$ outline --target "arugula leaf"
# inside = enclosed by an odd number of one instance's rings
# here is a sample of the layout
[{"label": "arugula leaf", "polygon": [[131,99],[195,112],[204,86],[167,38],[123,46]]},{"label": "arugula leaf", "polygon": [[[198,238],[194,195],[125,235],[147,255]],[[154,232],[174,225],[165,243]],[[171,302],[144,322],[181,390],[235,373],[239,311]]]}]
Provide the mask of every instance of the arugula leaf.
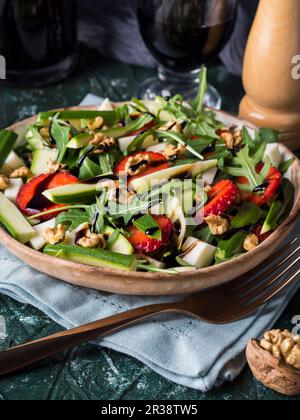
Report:
[{"label": "arugula leaf", "polygon": [[242,253],[243,249],[243,244],[247,236],[246,232],[240,231],[236,233],[228,240],[223,240],[219,242],[218,247],[216,251],[215,258],[217,264],[227,261],[237,256]]},{"label": "arugula leaf", "polygon": [[251,156],[252,159],[255,165],[256,165],[263,161],[262,160],[264,156],[266,148],[266,144],[264,143],[262,144],[261,144],[254,154],[255,155]]},{"label": "arugula leaf", "polygon": [[51,135],[55,142],[56,142],[57,148],[59,151],[58,159],[56,160],[61,163],[63,159],[66,152],[68,141],[69,143],[69,136],[71,128],[64,123],[63,121],[59,120],[57,115],[52,118],[51,129]]},{"label": "arugula leaf", "polygon": [[178,256],[176,258],[176,262],[182,267],[195,267],[189,264],[182,258]]},{"label": "arugula leaf", "polygon": [[86,180],[103,174],[102,168],[94,162],[88,157],[86,157],[83,162],[80,168],[79,175],[79,179],[82,180]]},{"label": "arugula leaf", "polygon": [[107,241],[106,246],[107,249],[110,250],[111,250],[111,248],[115,243],[118,239],[120,235],[120,231],[118,230],[114,230],[114,231]]},{"label": "arugula leaf", "polygon": [[204,160],[204,157],[200,154],[191,146],[187,144],[185,140],[185,136],[182,135],[172,131],[155,131],[154,134],[160,139],[168,139],[175,140],[176,142],[181,144],[187,148],[185,149],[201,160]]},{"label": "arugula leaf", "polygon": [[223,170],[228,174],[235,177],[239,177],[242,176],[247,178],[252,191],[258,186],[262,184],[266,177],[265,172],[269,172],[271,166],[270,162],[267,162],[264,167],[260,174],[256,172],[256,168],[258,161],[258,156],[254,157],[255,158],[250,157],[249,151],[249,147],[247,144],[241,151],[237,153],[237,157],[233,159],[234,163],[241,165],[238,167],[227,167],[225,166]]},{"label": "arugula leaf", "polygon": [[[52,209],[35,214],[26,218],[29,220],[39,219],[42,216],[51,214],[56,213],[57,213],[57,208]],[[73,209],[86,209],[90,206],[86,205],[67,205],[60,208],[60,211],[63,211]]]},{"label": "arugula leaf", "polygon": [[92,228],[93,231],[100,234],[103,233],[104,229],[105,221],[104,223],[106,210],[105,206],[107,202],[108,196],[107,191],[105,191],[101,196],[97,198],[97,202],[89,208],[87,209],[87,213],[89,217]]},{"label": "arugula leaf", "polygon": [[147,214],[134,221],[133,224],[136,228],[140,230],[146,234],[150,237],[159,240],[161,240],[162,234],[161,230],[159,226],[155,220],[151,215]]},{"label": "arugula leaf", "polygon": [[132,99],[131,99],[134,104],[135,104],[135,108],[139,111],[145,113],[149,113],[149,109],[138,99],[133,97]]},{"label": "arugula leaf", "polygon": [[280,133],[272,129],[268,128],[263,128],[259,130],[255,133],[255,138],[253,139],[250,134],[247,128],[248,127],[243,127],[242,131],[243,143],[247,145],[249,148],[251,153],[255,153],[260,147],[269,143],[274,143],[278,141],[279,139],[279,135]]},{"label": "arugula leaf", "polygon": [[268,144],[269,143],[275,143],[279,141],[280,132],[270,128],[263,128],[259,130],[259,135],[260,141]]},{"label": "arugula leaf", "polygon": [[263,226],[262,230],[262,234],[266,233],[277,228],[284,220],[290,212],[293,206],[294,200],[294,196],[295,190],[293,184],[286,178],[284,178],[282,183],[281,190],[282,193],[280,199],[274,202],[273,202]]},{"label": "arugula leaf", "polygon": [[279,167],[279,171],[284,174],[286,173],[294,162],[295,160],[295,158],[292,158],[288,160],[281,163],[281,165]]},{"label": "arugula leaf", "polygon": [[161,119],[163,115],[164,119],[163,113],[166,113],[171,115],[172,119],[176,120],[181,123],[188,120],[190,118],[191,118],[195,117],[195,113],[193,109],[185,105],[184,98],[182,95],[176,95],[172,97],[167,101],[162,98],[160,99],[162,104],[161,110],[160,110],[158,115]]},{"label": "arugula leaf", "polygon": [[212,234],[208,226],[206,226],[206,227],[200,230],[201,231],[197,230],[194,231],[192,236],[202,241],[212,245],[217,239]]},{"label": "arugula leaf", "polygon": [[143,271],[146,271],[156,273],[154,272],[160,273],[172,275],[176,275],[179,273],[174,269],[161,269],[156,267],[156,266],[149,264],[139,264],[137,268]]},{"label": "arugula leaf", "polygon": [[126,155],[127,155],[133,152],[141,150],[143,148],[143,144],[146,138],[153,134],[153,130],[149,130],[145,132],[135,137],[135,138],[130,144],[127,148]]},{"label": "arugula leaf", "polygon": [[123,104],[125,105],[121,105],[116,108],[115,109],[116,117],[117,121],[122,121],[126,120],[129,114],[129,108],[128,104]]},{"label": "arugula leaf", "polygon": [[250,225],[254,225],[258,223],[258,221],[264,217],[265,213],[261,208],[254,204],[250,202],[245,202],[237,214],[234,218],[231,223],[231,228],[237,228],[237,229],[245,227]]},{"label": "arugula leaf", "polygon": [[56,218],[56,225],[61,224],[67,225],[71,231],[75,229],[82,224],[87,222],[89,224],[90,220],[86,212],[86,211],[78,209],[70,209],[69,211],[61,213]]},{"label": "arugula leaf", "polygon": [[197,131],[194,135],[198,135],[203,138],[204,137],[212,139],[219,140],[220,138],[216,133],[216,127],[214,127],[208,124],[206,121],[202,121],[202,122],[196,125],[197,129]]},{"label": "arugula leaf", "polygon": [[244,126],[242,130],[242,133],[243,143],[248,146],[250,150],[252,150],[256,148],[255,142],[252,138],[246,126]]},{"label": "arugula leaf", "polygon": [[111,163],[111,155],[108,153],[104,154],[100,154],[99,157],[99,163],[101,168],[102,174],[105,174],[112,173],[113,169],[113,167]]},{"label": "arugula leaf", "polygon": [[108,201],[108,214],[114,219],[118,219],[122,218],[125,225],[129,225],[128,224],[134,216],[145,213],[148,209],[150,203],[142,201],[136,197],[127,204],[121,204],[116,202]]},{"label": "arugula leaf", "polygon": [[1,168],[9,154],[13,149],[15,145],[18,138],[17,134],[10,130],[1,130],[0,128],[0,168]]},{"label": "arugula leaf", "polygon": [[205,95],[207,90],[207,67],[202,67],[202,69],[199,76],[199,87],[197,96],[194,100],[190,102],[191,106],[199,113],[203,112]]}]

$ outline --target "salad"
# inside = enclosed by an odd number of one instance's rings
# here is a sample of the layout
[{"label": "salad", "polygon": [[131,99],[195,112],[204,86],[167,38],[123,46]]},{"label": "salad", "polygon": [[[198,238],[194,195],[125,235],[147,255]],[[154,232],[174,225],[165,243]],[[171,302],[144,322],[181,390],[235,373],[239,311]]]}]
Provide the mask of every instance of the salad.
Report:
[{"label": "salad", "polygon": [[224,126],[213,111],[204,107],[207,71],[204,67],[199,78],[199,92],[197,98],[189,102],[179,95],[168,98],[157,97],[154,101],[135,100],[115,107],[106,99],[99,110],[54,111],[40,113],[35,123],[29,126],[23,140],[11,130],[0,130],[0,222],[14,238],[37,251],[59,258],[94,266],[132,271],[159,272],[174,275],[183,271],[195,270],[221,263],[253,250],[278,228],[291,211],[294,200],[294,187],[285,174],[294,160],[284,161],[277,143],[278,133],[269,129],[262,129],[254,133],[246,127]]}]

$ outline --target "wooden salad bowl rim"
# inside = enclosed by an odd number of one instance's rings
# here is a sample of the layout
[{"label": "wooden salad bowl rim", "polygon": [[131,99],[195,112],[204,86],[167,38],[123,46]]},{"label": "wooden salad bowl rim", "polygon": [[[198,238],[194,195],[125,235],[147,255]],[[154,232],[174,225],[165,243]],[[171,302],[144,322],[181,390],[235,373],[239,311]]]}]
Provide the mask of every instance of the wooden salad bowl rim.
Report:
[{"label": "wooden salad bowl rim", "polygon": [[[116,269],[111,269],[91,266],[56,258],[34,250],[27,246],[20,243],[7,233],[4,229],[0,228],[0,243],[25,263],[39,271],[74,285],[114,293],[130,295],[174,295],[197,292],[222,285],[253,269],[269,257],[288,236],[294,228],[300,212],[300,162],[295,156],[295,160],[290,170],[294,181],[295,191],[295,203],[293,209],[288,217],[269,238],[252,251],[221,264],[197,270],[180,273],[174,276],[161,273],[129,272]],[[35,121],[36,117],[32,117],[8,127],[18,132],[29,124]],[[251,128],[256,128],[244,120],[222,111],[215,111],[220,117],[229,118],[239,121]],[[290,157],[294,155],[285,145],[281,144],[282,151]],[[97,109],[97,106],[85,106],[83,107],[73,107],[64,109]]]}]

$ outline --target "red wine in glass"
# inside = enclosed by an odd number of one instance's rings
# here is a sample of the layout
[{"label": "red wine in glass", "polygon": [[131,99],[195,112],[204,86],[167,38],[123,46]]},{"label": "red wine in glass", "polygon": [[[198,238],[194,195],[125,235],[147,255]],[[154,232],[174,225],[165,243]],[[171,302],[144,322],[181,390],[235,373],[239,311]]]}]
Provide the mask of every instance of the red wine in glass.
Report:
[{"label": "red wine in glass", "polygon": [[[137,11],[140,31],[147,47],[159,64],[158,79],[152,79],[145,82],[140,89],[139,95],[145,98],[152,98],[158,95],[168,96],[168,94],[183,93],[187,98],[195,96],[197,77],[201,66],[214,60],[222,50],[230,38],[234,28],[236,19],[236,0],[139,0]],[[220,107],[220,97],[216,90],[210,87],[206,100],[208,105]]]},{"label": "red wine in glass", "polygon": [[39,86],[56,82],[68,76],[76,64],[76,47],[77,31],[76,0],[0,0],[0,54],[5,57],[7,68],[7,83],[22,86]]}]

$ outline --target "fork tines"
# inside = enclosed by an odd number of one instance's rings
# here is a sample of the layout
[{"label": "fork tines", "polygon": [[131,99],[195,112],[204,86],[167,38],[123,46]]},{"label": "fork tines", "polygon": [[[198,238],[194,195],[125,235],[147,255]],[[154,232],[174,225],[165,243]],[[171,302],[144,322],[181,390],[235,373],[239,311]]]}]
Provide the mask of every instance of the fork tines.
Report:
[{"label": "fork tines", "polygon": [[300,273],[299,265],[300,257],[300,247],[298,237],[281,248],[259,267],[252,271],[244,278],[229,285],[227,293],[235,295],[236,303],[246,311],[252,311],[268,302],[272,299],[296,279]]}]

